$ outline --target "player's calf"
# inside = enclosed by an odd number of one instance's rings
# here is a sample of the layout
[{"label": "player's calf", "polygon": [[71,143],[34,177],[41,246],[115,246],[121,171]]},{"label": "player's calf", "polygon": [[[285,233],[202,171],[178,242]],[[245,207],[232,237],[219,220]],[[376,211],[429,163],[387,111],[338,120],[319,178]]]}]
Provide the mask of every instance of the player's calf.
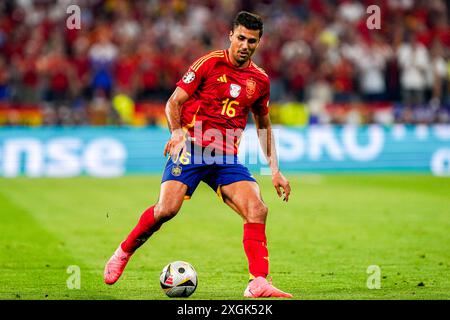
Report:
[{"label": "player's calf", "polygon": [[156,221],[161,225],[166,222],[170,220],[176,216],[181,206],[177,204],[159,203],[155,205],[154,210],[154,216]]},{"label": "player's calf", "polygon": [[246,212],[243,213],[244,218],[247,223],[258,223],[265,224],[267,218],[268,212],[268,207],[261,201],[256,201],[253,203],[249,204],[249,206],[246,211]]}]

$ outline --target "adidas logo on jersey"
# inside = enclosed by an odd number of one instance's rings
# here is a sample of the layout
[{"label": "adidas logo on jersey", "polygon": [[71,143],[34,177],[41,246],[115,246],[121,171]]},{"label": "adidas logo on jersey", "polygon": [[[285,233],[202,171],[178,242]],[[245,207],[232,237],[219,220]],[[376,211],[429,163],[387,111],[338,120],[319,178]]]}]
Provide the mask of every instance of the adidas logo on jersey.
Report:
[{"label": "adidas logo on jersey", "polygon": [[217,81],[225,83],[227,83],[227,79],[225,74],[224,73],[221,77],[217,78]]}]

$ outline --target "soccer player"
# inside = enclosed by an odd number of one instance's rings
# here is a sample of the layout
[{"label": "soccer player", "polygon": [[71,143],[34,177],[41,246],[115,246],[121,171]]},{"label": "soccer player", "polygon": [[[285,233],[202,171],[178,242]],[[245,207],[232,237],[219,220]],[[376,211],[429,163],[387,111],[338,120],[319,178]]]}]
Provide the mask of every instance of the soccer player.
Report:
[{"label": "soccer player", "polygon": [[278,195],[287,202],[291,191],[289,183],[279,170],[268,111],[270,84],[267,74],[250,59],[260,43],[263,32],[263,24],[260,16],[243,11],[235,17],[229,36],[230,44],[229,49],[214,51],[196,60],[182,78],[166,104],[166,112],[171,136],[164,149],[164,156],[170,155],[163,174],[158,202],[143,212],[137,225],[120,245],[105,266],[104,279],[106,284],[113,284],[118,280],[131,256],[162,224],[175,216],[180,209],[185,198],[190,198],[201,180],[206,183],[243,219],[243,247],[248,260],[250,279],[243,296],[252,298],[267,297],[292,297],[292,295],[275,288],[267,278],[269,271],[269,262],[265,226],[268,209],[262,200],[258,184],[245,166],[237,160],[238,143],[242,132],[246,125],[249,112],[253,114],[259,137],[259,141],[267,159],[272,173],[272,181]]}]

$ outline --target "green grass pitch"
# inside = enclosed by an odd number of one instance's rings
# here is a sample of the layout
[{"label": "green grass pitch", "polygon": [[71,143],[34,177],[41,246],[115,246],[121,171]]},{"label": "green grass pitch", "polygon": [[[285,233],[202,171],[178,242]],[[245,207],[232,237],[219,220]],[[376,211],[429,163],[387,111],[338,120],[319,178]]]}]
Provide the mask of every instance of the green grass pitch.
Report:
[{"label": "green grass pitch", "polygon": [[[193,264],[198,272],[199,282],[197,290],[189,299],[241,299],[248,278],[246,258],[242,246],[242,223],[240,217],[218,199],[205,184],[200,185],[192,199],[185,202],[178,216],[163,226],[132,258],[121,279],[113,286],[104,285],[102,276],[104,265],[119,243],[135,225],[142,211],[157,200],[160,178],[156,176],[131,176],[117,179],[97,179],[85,177],[70,179],[0,179],[0,299],[167,299],[159,285],[159,275],[164,265],[175,260],[185,260]],[[450,299],[450,179],[419,175],[290,175],[292,194],[288,204],[278,199],[269,177],[259,177],[263,197],[269,208],[267,231],[271,274],[275,286],[292,293],[296,299]],[[381,288],[369,290],[367,268],[372,265],[379,265]],[[68,289],[67,282],[72,275],[66,271],[71,264],[80,267],[80,289]]]}]

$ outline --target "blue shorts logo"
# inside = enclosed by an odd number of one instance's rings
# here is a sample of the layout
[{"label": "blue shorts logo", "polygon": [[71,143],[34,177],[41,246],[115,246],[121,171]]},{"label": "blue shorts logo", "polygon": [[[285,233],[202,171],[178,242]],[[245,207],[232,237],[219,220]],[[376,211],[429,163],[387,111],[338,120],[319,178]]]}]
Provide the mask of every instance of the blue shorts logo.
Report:
[{"label": "blue shorts logo", "polygon": [[181,175],[182,171],[182,167],[178,165],[176,165],[172,168],[171,172],[173,176],[177,176],[176,177]]}]

